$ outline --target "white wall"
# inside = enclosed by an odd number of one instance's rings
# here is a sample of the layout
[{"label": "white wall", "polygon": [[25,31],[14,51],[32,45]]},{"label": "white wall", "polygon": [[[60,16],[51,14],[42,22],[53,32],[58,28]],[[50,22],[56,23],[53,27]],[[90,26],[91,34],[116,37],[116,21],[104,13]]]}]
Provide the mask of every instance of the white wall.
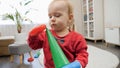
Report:
[{"label": "white wall", "polygon": [[104,22],[106,27],[117,26],[118,27],[119,26],[120,28],[120,0],[104,0]]},{"label": "white wall", "polygon": [[81,5],[81,0],[70,0],[73,5],[74,11],[75,24],[76,29],[79,33],[83,34],[83,30],[82,17],[82,12],[81,8],[82,10]]}]

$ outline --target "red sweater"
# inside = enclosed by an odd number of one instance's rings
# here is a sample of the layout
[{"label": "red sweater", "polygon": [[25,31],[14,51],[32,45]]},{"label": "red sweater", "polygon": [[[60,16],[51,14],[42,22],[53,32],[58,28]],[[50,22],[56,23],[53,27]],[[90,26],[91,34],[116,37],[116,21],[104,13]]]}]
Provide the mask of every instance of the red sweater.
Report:
[{"label": "red sweater", "polygon": [[[82,66],[82,68],[86,68],[84,67],[86,66],[88,62],[88,58],[87,45],[85,40],[82,35],[77,33],[73,31],[72,31],[67,35],[63,37],[58,37],[60,36],[56,35],[54,31],[51,31],[54,37],[56,38],[59,45],[70,62],[72,62],[76,60],[78,60]],[[48,40],[46,34],[46,32],[43,32],[41,33],[37,36],[31,36],[29,35],[28,39],[28,43],[31,48],[35,50],[41,48],[43,48],[44,53],[45,63],[44,61],[45,68],[55,68],[54,65],[52,58],[52,57],[49,46]]]}]

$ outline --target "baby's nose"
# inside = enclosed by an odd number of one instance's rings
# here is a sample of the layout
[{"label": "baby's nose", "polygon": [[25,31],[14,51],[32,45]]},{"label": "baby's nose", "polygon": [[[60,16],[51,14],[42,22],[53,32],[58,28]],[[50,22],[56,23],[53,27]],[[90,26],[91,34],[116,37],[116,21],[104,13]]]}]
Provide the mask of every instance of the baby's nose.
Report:
[{"label": "baby's nose", "polygon": [[52,16],[50,20],[53,22],[55,22],[56,19],[55,16]]}]

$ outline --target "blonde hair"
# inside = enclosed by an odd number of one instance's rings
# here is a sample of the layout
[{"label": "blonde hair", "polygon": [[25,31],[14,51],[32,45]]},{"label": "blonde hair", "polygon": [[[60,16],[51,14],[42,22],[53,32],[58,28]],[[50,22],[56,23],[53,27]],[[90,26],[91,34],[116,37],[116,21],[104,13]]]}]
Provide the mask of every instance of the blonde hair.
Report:
[{"label": "blonde hair", "polygon": [[[50,3],[53,3],[57,1],[63,1],[67,4],[68,8],[68,12],[69,16],[71,13],[73,16],[73,7],[71,3],[70,4],[69,0],[54,0]],[[70,31],[74,31],[75,29],[74,20],[74,16],[73,18],[69,25],[69,29]]]}]

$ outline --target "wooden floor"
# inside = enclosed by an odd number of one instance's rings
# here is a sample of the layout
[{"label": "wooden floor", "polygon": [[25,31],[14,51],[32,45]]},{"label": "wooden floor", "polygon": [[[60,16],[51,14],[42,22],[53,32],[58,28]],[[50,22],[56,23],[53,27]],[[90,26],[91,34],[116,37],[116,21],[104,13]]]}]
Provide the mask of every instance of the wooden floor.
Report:
[{"label": "wooden floor", "polygon": [[[19,64],[19,56],[17,55],[15,56],[14,63],[11,63],[9,60],[9,56],[0,56],[0,68],[43,68],[43,66],[41,66],[39,61],[37,60],[39,59],[33,59],[35,60],[31,63],[30,64],[27,60],[29,57],[27,53],[23,56],[25,56],[23,61],[25,62],[23,64]],[[106,50],[111,52],[117,56],[118,56],[119,60],[120,58],[120,47],[118,46],[113,45],[111,44],[107,47],[106,48],[105,43],[104,43],[100,41],[99,41],[96,43],[93,42],[95,41],[89,41],[91,40],[87,41],[87,43],[96,47]],[[119,64],[117,68],[120,68],[120,64]],[[34,50],[33,55],[36,53]]]}]

